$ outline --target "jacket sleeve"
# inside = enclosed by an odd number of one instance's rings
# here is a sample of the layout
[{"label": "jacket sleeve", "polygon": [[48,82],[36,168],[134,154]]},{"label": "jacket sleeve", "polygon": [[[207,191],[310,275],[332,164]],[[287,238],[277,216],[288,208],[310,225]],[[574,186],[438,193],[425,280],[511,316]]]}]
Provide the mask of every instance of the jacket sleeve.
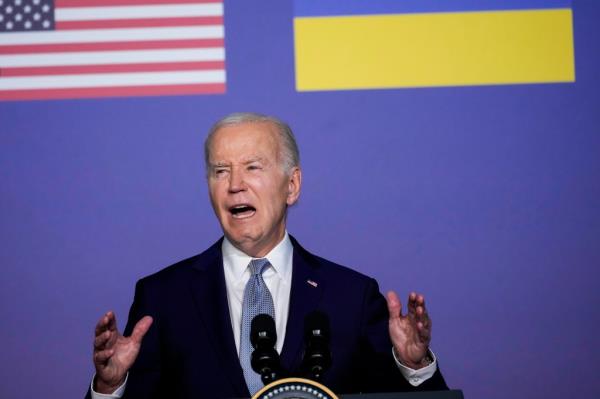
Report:
[{"label": "jacket sleeve", "polygon": [[129,375],[123,399],[146,399],[164,397],[161,375],[161,356],[159,334],[160,336],[160,314],[158,306],[155,302],[158,295],[151,296],[146,282],[143,278],[136,285],[134,300],[130,310],[127,325],[124,334],[129,337],[136,323],[143,317],[149,314],[153,319],[153,323],[143,339],[138,357],[132,367],[129,371]]}]

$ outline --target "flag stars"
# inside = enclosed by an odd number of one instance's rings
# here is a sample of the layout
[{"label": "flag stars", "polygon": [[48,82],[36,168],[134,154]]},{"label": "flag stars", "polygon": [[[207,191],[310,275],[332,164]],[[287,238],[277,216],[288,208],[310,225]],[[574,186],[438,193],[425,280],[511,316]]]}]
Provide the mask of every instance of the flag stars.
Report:
[{"label": "flag stars", "polygon": [[54,25],[53,5],[51,1],[45,0],[0,0],[0,32],[5,31],[10,31],[14,32],[25,31],[52,30]]}]

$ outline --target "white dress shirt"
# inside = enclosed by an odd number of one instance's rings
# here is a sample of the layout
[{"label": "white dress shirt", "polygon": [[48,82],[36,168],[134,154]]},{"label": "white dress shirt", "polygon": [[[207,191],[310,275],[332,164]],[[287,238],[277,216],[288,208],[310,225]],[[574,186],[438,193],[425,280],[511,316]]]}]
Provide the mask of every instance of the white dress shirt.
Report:
[{"label": "white dress shirt", "polygon": [[[287,232],[281,242],[276,246],[265,256],[271,265],[261,274],[272,296],[275,310],[275,318],[277,337],[276,349],[280,354],[283,347],[288,316],[292,277],[293,261],[293,246]],[[225,237],[222,244],[222,250],[225,280],[229,310],[236,349],[239,355],[240,342],[242,306],[245,287],[251,275],[248,265],[252,259],[256,259],[244,253],[233,245]],[[398,361],[390,348],[401,373],[411,385],[417,386],[433,376],[437,368],[437,359],[432,352],[433,363],[421,369],[415,370],[405,366]],[[92,399],[108,398],[117,399],[123,396],[127,380],[114,392],[108,395],[97,393],[93,390],[93,378],[91,387]]]},{"label": "white dress shirt", "polygon": [[[273,299],[277,337],[276,350],[281,353],[286,330],[292,278],[293,258],[293,246],[286,231],[284,239],[265,256],[271,266],[264,270],[262,276],[270,292]],[[245,287],[251,275],[248,265],[254,259],[235,247],[225,238],[222,245],[223,263],[229,310],[236,348],[239,354],[243,298]]]}]

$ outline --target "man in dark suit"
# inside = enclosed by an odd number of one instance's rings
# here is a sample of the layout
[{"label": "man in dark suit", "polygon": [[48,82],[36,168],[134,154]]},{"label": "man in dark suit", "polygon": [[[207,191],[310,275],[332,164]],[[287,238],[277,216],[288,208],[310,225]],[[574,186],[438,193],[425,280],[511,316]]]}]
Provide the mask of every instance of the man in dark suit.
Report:
[{"label": "man in dark suit", "polygon": [[[316,309],[328,315],[331,326],[332,366],[323,379],[324,384],[339,393],[389,391],[447,388],[429,348],[431,326],[423,296],[410,293],[406,315],[402,315],[400,302],[394,292],[388,293],[387,303],[379,291],[375,280],[311,254],[285,231],[287,207],[293,205],[300,195],[301,175],[297,145],[289,126],[275,118],[254,114],[233,114],[214,124],[205,142],[207,177],[211,201],[225,236],[203,253],[178,263],[139,281],[124,336],[117,331],[115,314],[107,312],[96,325],[94,348],[95,376],[87,396],[137,398],[165,397],[174,398],[213,398],[248,397],[256,391],[252,386],[252,372],[243,359],[243,347],[248,339],[242,327],[251,280],[267,287],[268,301],[275,319],[282,365],[291,375],[299,374],[303,352],[303,327],[305,316]],[[248,265],[255,261],[264,262],[265,266],[258,274],[252,274]]]}]

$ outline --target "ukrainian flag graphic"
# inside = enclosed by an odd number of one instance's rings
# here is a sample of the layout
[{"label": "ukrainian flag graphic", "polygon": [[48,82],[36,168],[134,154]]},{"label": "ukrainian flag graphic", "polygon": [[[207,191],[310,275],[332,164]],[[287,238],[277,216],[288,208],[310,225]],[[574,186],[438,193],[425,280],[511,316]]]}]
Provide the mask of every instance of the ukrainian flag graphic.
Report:
[{"label": "ukrainian flag graphic", "polygon": [[296,89],[303,91],[449,86],[488,85],[563,82],[575,82],[575,74],[571,0],[458,0],[295,0],[294,34],[295,48]]}]

